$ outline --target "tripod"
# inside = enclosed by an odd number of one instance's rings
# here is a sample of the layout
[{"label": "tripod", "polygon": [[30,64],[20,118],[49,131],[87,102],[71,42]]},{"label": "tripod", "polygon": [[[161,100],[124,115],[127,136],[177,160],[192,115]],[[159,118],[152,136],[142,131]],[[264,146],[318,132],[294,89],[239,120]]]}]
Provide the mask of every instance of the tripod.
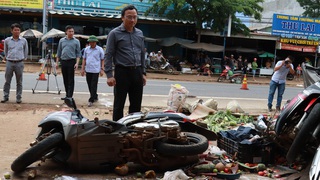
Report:
[{"label": "tripod", "polygon": [[[51,50],[48,50],[48,54],[46,56],[45,60],[41,69],[41,72],[39,74],[39,78],[38,78],[36,83],[34,89],[32,89],[33,95],[35,92],[35,90],[37,86],[41,76],[44,71],[45,67],[46,69],[46,73],[48,78],[47,79],[47,89],[46,93],[49,93],[49,81],[51,73],[55,76],[56,85],[57,91],[58,89],[58,94],[60,94],[60,90],[61,91],[58,86],[57,75],[56,67],[55,64],[54,60],[51,55]],[[40,93],[39,91],[38,93]]]}]

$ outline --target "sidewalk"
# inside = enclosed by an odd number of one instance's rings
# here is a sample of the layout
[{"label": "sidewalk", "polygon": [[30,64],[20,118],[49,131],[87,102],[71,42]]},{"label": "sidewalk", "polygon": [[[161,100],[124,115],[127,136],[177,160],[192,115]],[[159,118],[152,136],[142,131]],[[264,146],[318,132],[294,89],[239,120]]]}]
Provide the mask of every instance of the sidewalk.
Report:
[{"label": "sidewalk", "polygon": [[[174,75],[159,73],[147,73],[147,78],[150,79],[163,79],[180,81],[184,81],[203,82],[217,82],[218,84],[217,80],[220,74],[214,74],[213,77],[199,75],[199,76],[196,74],[178,74]],[[270,82],[271,76],[259,76],[255,77],[256,81],[254,81],[252,75],[247,75],[247,83],[249,87],[251,83],[252,84],[263,85],[268,85]],[[288,86],[295,87],[303,87],[303,84],[302,77],[300,81],[295,80],[289,81],[287,79],[286,83]],[[222,83],[229,83],[229,81],[224,81],[226,82],[219,82]]]}]

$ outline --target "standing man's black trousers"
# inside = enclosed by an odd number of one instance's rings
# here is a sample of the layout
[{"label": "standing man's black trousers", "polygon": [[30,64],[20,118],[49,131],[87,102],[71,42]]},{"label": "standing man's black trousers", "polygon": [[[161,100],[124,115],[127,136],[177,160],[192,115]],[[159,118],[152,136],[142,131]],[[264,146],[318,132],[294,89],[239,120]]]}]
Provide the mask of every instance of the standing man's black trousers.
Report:
[{"label": "standing man's black trousers", "polygon": [[113,120],[116,121],[122,118],[123,116],[123,112],[127,94],[129,95],[129,103],[130,101],[129,109],[129,113],[137,112],[141,112],[141,107],[143,91],[143,79],[142,68],[138,66],[136,67],[132,67],[116,66],[115,69],[115,74],[114,76],[116,80],[116,84],[114,88],[114,95],[113,116]]},{"label": "standing man's black trousers", "polygon": [[61,60],[61,70],[63,78],[64,85],[66,93],[66,97],[73,97],[74,89],[74,79],[75,71],[74,66],[76,62],[76,60],[74,59],[70,59],[68,60]]},{"label": "standing man's black trousers", "polygon": [[99,73],[92,73],[86,72],[86,79],[88,87],[90,93],[90,97],[88,101],[88,102],[92,102],[92,103],[96,100],[98,100],[97,89],[99,77]]}]

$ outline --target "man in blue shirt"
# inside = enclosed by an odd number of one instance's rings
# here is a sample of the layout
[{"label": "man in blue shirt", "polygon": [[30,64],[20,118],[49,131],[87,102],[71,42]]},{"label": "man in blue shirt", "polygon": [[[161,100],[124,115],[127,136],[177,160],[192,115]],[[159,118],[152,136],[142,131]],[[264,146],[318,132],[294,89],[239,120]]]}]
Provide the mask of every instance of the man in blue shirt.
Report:
[{"label": "man in blue shirt", "polygon": [[86,73],[86,79],[90,94],[90,97],[88,101],[88,107],[91,107],[93,104],[93,102],[98,100],[97,89],[98,82],[99,78],[99,74],[103,76],[104,57],[104,53],[103,49],[99,46],[97,45],[98,39],[93,35],[88,38],[89,46],[86,47],[83,52],[83,58],[81,75],[84,76],[84,73]]},{"label": "man in blue shirt", "polygon": [[57,50],[56,66],[58,67],[59,60],[60,60],[61,66],[61,70],[63,78],[64,85],[66,93],[66,97],[73,97],[74,89],[74,78],[75,72],[78,68],[78,64],[81,56],[80,44],[79,40],[74,37],[74,30],[73,26],[68,25],[65,29],[66,33],[66,37],[60,39],[59,42]]},{"label": "man in blue shirt", "polygon": [[20,37],[21,28],[20,24],[16,23],[15,23],[11,25],[11,30],[12,36],[5,39],[4,44],[4,53],[6,62],[5,79],[5,83],[3,89],[3,100],[1,100],[1,103],[6,103],[9,99],[9,97],[11,82],[13,75],[14,73],[16,77],[16,86],[17,84],[16,93],[16,103],[21,103],[23,83],[22,81],[23,79],[23,75],[24,65],[23,60],[27,60],[28,48],[28,44],[26,39],[22,37]]},{"label": "man in blue shirt", "polygon": [[[143,87],[146,83],[145,63],[144,38],[142,31],[135,27],[138,19],[138,10],[132,5],[128,5],[121,11],[122,24],[111,31],[108,35],[106,46],[105,72],[107,76],[107,84],[114,87],[113,119],[115,121],[116,121],[123,117],[123,111],[127,95],[128,93],[130,102],[129,113],[137,112],[141,111],[142,96],[143,92]],[[112,62],[115,65],[114,76],[112,70]]]},{"label": "man in blue shirt", "polygon": [[289,56],[284,60],[278,61],[274,69],[274,73],[272,76],[270,83],[268,99],[268,109],[270,113],[272,110],[272,104],[274,96],[274,94],[277,88],[278,92],[277,98],[276,109],[278,111],[280,111],[280,109],[282,98],[283,93],[284,95],[286,79],[288,73],[294,74],[295,73],[294,68],[293,64],[292,66],[293,57]]}]

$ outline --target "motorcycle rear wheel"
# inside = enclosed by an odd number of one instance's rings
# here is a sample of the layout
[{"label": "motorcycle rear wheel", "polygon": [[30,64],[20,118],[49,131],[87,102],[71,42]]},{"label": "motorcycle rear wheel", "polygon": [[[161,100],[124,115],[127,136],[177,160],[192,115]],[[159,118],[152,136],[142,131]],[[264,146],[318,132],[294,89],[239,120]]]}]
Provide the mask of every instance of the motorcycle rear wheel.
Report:
[{"label": "motorcycle rear wheel", "polygon": [[318,118],[320,117],[320,103],[317,103],[312,109],[310,113],[307,118],[306,118],[304,123],[300,130],[295,137],[295,138],[291,146],[290,147],[286,156],[287,161],[290,163],[294,162],[294,161],[297,156],[305,146],[306,140],[311,136],[310,133],[312,133],[317,126],[318,122]]},{"label": "motorcycle rear wheel", "polygon": [[174,69],[172,67],[168,67],[167,72],[167,74],[173,74]]},{"label": "motorcycle rear wheel", "polygon": [[47,154],[54,148],[58,146],[63,140],[63,135],[60,133],[55,133],[44,139],[37,144],[33,146],[18,157],[11,165],[11,167],[12,171],[17,172],[21,172],[26,169],[26,167],[40,159]]},{"label": "motorcycle rear wheel", "polygon": [[186,135],[188,139],[189,143],[187,144],[171,144],[167,142],[161,141],[157,142],[156,144],[156,148],[157,152],[164,155],[181,156],[195,155],[200,154],[207,150],[208,148],[208,140],[202,135],[194,133],[188,132],[184,132]]}]

